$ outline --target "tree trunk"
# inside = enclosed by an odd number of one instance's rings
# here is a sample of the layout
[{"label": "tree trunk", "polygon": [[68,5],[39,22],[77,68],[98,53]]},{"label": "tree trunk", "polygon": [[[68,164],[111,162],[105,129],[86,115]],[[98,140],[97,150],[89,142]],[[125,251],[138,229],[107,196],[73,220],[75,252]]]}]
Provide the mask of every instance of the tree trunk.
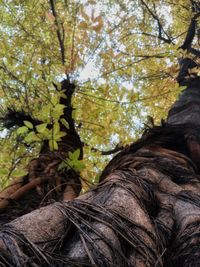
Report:
[{"label": "tree trunk", "polygon": [[157,267],[200,266],[199,248],[200,242],[199,234],[200,220],[200,203],[199,164],[200,156],[199,133],[200,127],[198,119],[200,115],[199,102],[199,96],[200,79],[196,77],[187,81],[187,87],[169,112],[167,122],[161,126],[156,126],[146,131],[142,138],[119,153],[107,166],[103,172],[98,186],[85,194],[70,201],[58,202],[34,211],[4,225],[0,234],[0,256],[1,266],[114,266]]}]

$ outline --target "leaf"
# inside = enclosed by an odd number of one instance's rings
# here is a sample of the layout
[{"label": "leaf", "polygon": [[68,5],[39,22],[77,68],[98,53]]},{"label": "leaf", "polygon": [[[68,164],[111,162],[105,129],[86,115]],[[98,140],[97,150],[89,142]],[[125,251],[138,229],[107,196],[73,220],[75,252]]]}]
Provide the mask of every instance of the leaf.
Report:
[{"label": "leaf", "polygon": [[28,121],[24,121],[24,123],[29,129],[33,129],[33,124],[32,123]]},{"label": "leaf", "polygon": [[50,141],[49,139],[49,146],[51,151],[56,150],[58,149],[58,145],[56,141],[51,139]]},{"label": "leaf", "polygon": [[57,120],[58,119],[59,119],[62,114],[63,116],[65,105],[61,104],[56,104],[54,108],[52,110],[51,114],[53,118]]},{"label": "leaf", "polygon": [[[66,99],[67,99],[67,97],[65,91],[67,90],[62,90],[60,94],[60,97]],[[67,71],[66,72],[67,74]]]},{"label": "leaf", "polygon": [[77,160],[79,158],[80,154],[80,149],[75,150],[72,154],[72,152],[69,152],[69,159],[73,160]]},{"label": "leaf", "polygon": [[53,14],[50,12],[46,12],[45,15],[47,19],[51,22],[54,22],[55,18]]},{"label": "leaf", "polygon": [[9,173],[8,169],[4,168],[0,168],[0,175],[7,175]]},{"label": "leaf", "polygon": [[28,171],[24,170],[16,169],[18,170],[15,170],[12,172],[12,176],[16,177],[20,177],[24,176],[28,174]]},{"label": "leaf", "polygon": [[96,17],[96,19],[95,17],[93,21],[96,22],[100,23],[103,22],[102,16],[100,15]]},{"label": "leaf", "polygon": [[25,126],[23,126],[17,129],[17,134],[20,135],[25,134],[29,129]]},{"label": "leaf", "polygon": [[26,136],[24,140],[26,140],[24,141],[30,143],[36,141],[41,141],[41,139],[36,135],[34,131],[31,132]]},{"label": "leaf", "polygon": [[85,164],[81,161],[83,160],[78,160],[77,158],[71,159],[70,158],[66,160],[66,166],[69,170],[69,168],[75,169],[74,170],[79,172],[83,170],[85,168]]},{"label": "leaf", "polygon": [[58,111],[60,110],[64,111],[63,110],[66,106],[62,104],[58,104],[53,108]]},{"label": "leaf", "polygon": [[68,129],[69,129],[69,123],[63,118],[60,119],[60,120],[63,125]]},{"label": "leaf", "polygon": [[89,26],[86,22],[82,21],[84,22],[80,22],[78,26],[79,28],[83,30],[88,29],[88,25]]},{"label": "leaf", "polygon": [[53,132],[54,138],[60,131],[60,126],[58,122],[55,122],[53,125]]},{"label": "leaf", "polygon": [[78,149],[74,151],[73,156],[74,159],[78,159],[80,155],[80,149]]},{"label": "leaf", "polygon": [[91,5],[95,5],[96,3],[97,2],[93,0],[89,0],[88,3]]},{"label": "leaf", "polygon": [[54,137],[54,138],[56,141],[60,141],[62,137],[66,136],[66,133],[62,131],[61,131],[57,133],[56,133]]},{"label": "leaf", "polygon": [[83,170],[85,168],[85,164],[81,161],[80,160],[76,161],[76,165],[75,163],[74,166],[75,170],[79,171],[79,172]]},{"label": "leaf", "polygon": [[41,124],[36,126],[36,130],[40,133],[44,133],[47,128],[45,127],[47,127],[47,123],[43,123]]},{"label": "leaf", "polygon": [[97,32],[100,32],[103,27],[103,19],[101,15],[97,16],[96,18],[94,18],[93,22],[96,23],[98,24],[96,25],[95,25],[91,28]]}]

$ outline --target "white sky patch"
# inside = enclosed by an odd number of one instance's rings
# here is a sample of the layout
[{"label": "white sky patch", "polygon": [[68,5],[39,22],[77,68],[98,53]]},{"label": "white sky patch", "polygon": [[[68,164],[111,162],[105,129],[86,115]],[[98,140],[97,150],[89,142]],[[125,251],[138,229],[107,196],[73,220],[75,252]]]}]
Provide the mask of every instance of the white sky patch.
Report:
[{"label": "white sky patch", "polygon": [[171,14],[171,7],[169,6],[164,6],[162,7],[161,7],[159,11],[160,15],[163,15],[166,20],[166,23],[165,27],[170,27],[170,24],[171,26],[173,20]]},{"label": "white sky patch", "polygon": [[122,86],[129,90],[132,90],[134,87],[133,81],[124,81],[126,82],[122,82]]},{"label": "white sky patch", "polygon": [[3,129],[5,130],[0,131],[0,138],[2,138],[6,137],[7,133],[8,133],[7,129]]},{"label": "white sky patch", "polygon": [[80,70],[79,80],[83,82],[88,80],[90,79],[94,79],[98,78],[99,74],[99,71],[96,66],[95,68],[95,63],[93,61],[89,61],[81,71]]}]

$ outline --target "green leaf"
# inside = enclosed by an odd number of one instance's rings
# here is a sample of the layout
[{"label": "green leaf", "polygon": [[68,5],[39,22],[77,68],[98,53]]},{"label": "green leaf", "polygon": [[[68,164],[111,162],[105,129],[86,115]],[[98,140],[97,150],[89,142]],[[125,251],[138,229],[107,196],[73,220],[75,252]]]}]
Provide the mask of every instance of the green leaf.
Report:
[{"label": "green leaf", "polygon": [[20,135],[25,134],[28,130],[29,129],[25,126],[23,126],[17,129],[17,134]]},{"label": "green leaf", "polygon": [[0,175],[7,175],[9,171],[7,170],[9,169],[4,168],[0,168]]},{"label": "green leaf", "polygon": [[39,114],[38,115],[41,119],[43,121],[50,123],[50,112],[51,108],[52,108],[50,104],[46,105],[44,105],[41,109]]},{"label": "green leaf", "polygon": [[80,172],[81,171],[85,168],[85,164],[80,160],[79,161],[80,153],[80,149],[78,149],[73,152],[69,152],[68,154],[69,158],[66,160],[67,162],[68,169],[70,167],[76,171]]},{"label": "green leaf", "polygon": [[16,177],[20,177],[24,176],[28,174],[28,171],[24,170],[22,170],[18,169],[20,170],[15,170],[12,172],[12,176]]},{"label": "green leaf", "polygon": [[67,167],[67,165],[65,161],[62,161],[58,166],[58,171],[62,170]]},{"label": "green leaf", "polygon": [[25,120],[24,123],[29,129],[33,129],[33,124],[30,122]]},{"label": "green leaf", "polygon": [[64,113],[64,111],[65,105],[61,104],[56,104],[54,108],[52,109],[51,116],[55,119],[59,119],[61,115],[65,114]]},{"label": "green leaf", "polygon": [[61,131],[57,133],[56,134],[54,137],[54,138],[56,141],[60,141],[62,137],[66,136],[66,133],[62,131]]},{"label": "green leaf", "polygon": [[79,172],[83,170],[85,168],[85,164],[83,162],[79,160],[80,161],[76,161],[76,165],[75,163],[74,166],[75,170],[79,171]]},{"label": "green leaf", "polygon": [[51,139],[50,141],[49,139],[49,146],[51,151],[56,150],[58,149],[58,145],[56,141]]},{"label": "green leaf", "polygon": [[67,99],[67,97],[65,91],[67,90],[62,90],[60,94],[60,97],[66,99]]},{"label": "green leaf", "polygon": [[53,125],[53,132],[54,138],[60,131],[60,126],[58,122],[56,121]]},{"label": "green leaf", "polygon": [[40,133],[44,133],[46,129],[47,125],[47,123],[43,123],[41,124],[36,126],[37,131]]},{"label": "green leaf", "polygon": [[74,170],[79,172],[83,170],[85,168],[85,164],[80,160],[72,160],[68,159],[66,165],[68,169],[70,168],[74,169]]},{"label": "green leaf", "polygon": [[62,114],[63,116],[63,111],[57,110],[56,110],[53,108],[51,112],[51,116],[53,119],[58,120],[59,119]]},{"label": "green leaf", "polygon": [[69,156],[69,158],[72,160],[78,160],[78,159],[80,155],[80,149],[75,150],[72,154],[70,151]]},{"label": "green leaf", "polygon": [[60,120],[63,125],[68,129],[69,129],[69,123],[63,118],[60,119]]},{"label": "green leaf", "polygon": [[30,143],[36,141],[41,141],[41,139],[34,133],[36,132],[31,131],[33,132],[31,132],[26,136],[24,140],[26,140],[24,141]]},{"label": "green leaf", "polygon": [[66,106],[62,104],[58,104],[53,108],[58,111],[60,110],[63,110],[65,107]]}]

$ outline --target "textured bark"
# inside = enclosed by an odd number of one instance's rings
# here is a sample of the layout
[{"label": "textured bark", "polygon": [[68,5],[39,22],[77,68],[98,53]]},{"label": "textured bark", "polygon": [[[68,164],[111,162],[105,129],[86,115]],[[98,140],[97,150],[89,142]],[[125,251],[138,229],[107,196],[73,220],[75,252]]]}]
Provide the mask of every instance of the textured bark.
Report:
[{"label": "textured bark", "polygon": [[[50,266],[54,264],[61,266],[61,259],[53,260],[49,259],[50,264],[44,263],[43,259],[53,252],[59,254],[66,266],[91,266],[130,266],[189,266],[187,261],[191,259],[191,252],[197,261],[199,241],[198,235],[200,210],[199,191],[199,176],[192,161],[185,155],[162,146],[148,145],[138,149],[133,145],[129,150],[118,155],[117,164],[115,159],[108,165],[107,170],[108,174],[96,188],[70,202],[56,203],[33,212],[13,221],[2,229],[1,234],[2,251],[7,255],[14,246],[16,251],[23,251],[23,260],[19,266],[23,266],[28,253],[24,248],[22,239],[13,238],[13,232],[21,235],[32,243],[37,244],[37,248],[43,255],[40,260],[36,257],[31,259],[38,266]],[[199,266],[195,262],[193,266]],[[6,243],[7,238],[10,242]]]},{"label": "textured bark", "polygon": [[200,125],[199,117],[200,111],[200,93],[199,88],[200,82],[200,78],[195,78],[197,79],[192,79],[189,83],[189,85],[182,93],[178,101],[174,104],[169,112],[168,119],[168,123],[173,124],[184,124]]}]

